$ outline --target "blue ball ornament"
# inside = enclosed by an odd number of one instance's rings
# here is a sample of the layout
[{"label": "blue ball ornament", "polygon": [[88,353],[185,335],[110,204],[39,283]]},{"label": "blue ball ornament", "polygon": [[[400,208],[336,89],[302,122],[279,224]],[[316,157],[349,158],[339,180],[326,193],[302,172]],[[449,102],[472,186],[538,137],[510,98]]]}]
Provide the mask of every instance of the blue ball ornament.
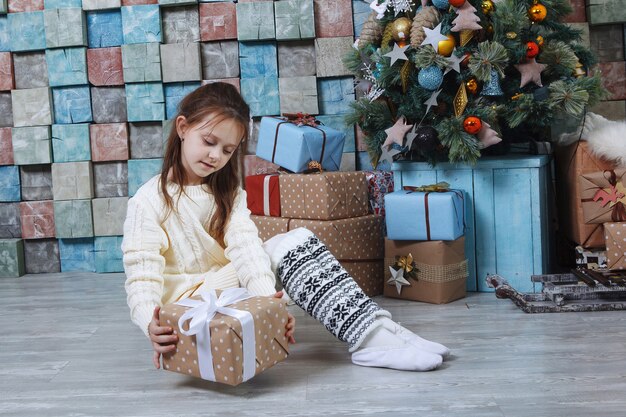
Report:
[{"label": "blue ball ornament", "polygon": [[418,82],[421,87],[428,90],[432,91],[436,90],[441,86],[443,79],[443,72],[437,65],[432,65],[428,67],[421,70],[418,75]]},{"label": "blue ball ornament", "polygon": [[437,8],[443,10],[448,9],[449,5],[449,4],[448,0],[432,0],[433,5]]}]

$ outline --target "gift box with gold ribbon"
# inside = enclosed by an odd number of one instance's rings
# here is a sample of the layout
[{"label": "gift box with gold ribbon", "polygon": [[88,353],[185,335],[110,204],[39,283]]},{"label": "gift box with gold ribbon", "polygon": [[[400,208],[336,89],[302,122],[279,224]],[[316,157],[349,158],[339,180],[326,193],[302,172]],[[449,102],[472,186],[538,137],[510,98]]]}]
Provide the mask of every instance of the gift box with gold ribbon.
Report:
[{"label": "gift box with gold ribbon", "polygon": [[234,386],[251,379],[255,375],[268,369],[288,357],[288,342],[285,336],[285,328],[288,318],[285,301],[269,297],[252,297],[243,288],[231,288],[219,292],[215,290],[203,291],[193,296],[162,307],[160,311],[160,323],[174,328],[179,337],[175,352],[163,353],[163,369]]},{"label": "gift box with gold ribbon", "polygon": [[597,224],[609,222],[622,222],[626,221],[626,169],[619,170],[608,170],[580,175],[581,199],[584,219],[587,224]]},{"label": "gift box with gold ribbon", "polygon": [[608,269],[615,270],[626,270],[626,222],[610,222],[604,224],[606,249],[607,265]]}]

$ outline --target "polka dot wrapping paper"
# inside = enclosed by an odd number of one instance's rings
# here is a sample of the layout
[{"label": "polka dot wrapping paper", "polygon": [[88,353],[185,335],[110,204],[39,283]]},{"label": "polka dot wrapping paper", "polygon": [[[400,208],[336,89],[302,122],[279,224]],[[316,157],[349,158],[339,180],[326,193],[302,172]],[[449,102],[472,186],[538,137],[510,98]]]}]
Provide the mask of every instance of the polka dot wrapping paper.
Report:
[{"label": "polka dot wrapping paper", "polygon": [[[264,297],[253,297],[246,300],[235,303],[228,306],[236,309],[249,311],[253,315],[255,338],[256,362],[256,375],[266,370],[287,358],[288,354],[288,342],[285,336],[285,326],[288,320],[286,304],[283,300]],[[243,382],[243,359],[242,328],[241,324],[236,318],[218,313],[210,323],[211,346],[213,358],[213,368],[215,375],[215,382],[235,386]],[[176,304],[167,304],[160,309],[160,324],[173,327],[180,338],[175,351],[163,355],[163,369],[195,377],[201,378],[196,341],[196,336],[186,336],[181,333],[178,324],[179,318],[189,308]]]},{"label": "polka dot wrapping paper", "polygon": [[607,262],[607,267],[612,270],[622,270],[626,269],[626,222],[610,222],[604,224]]},{"label": "polka dot wrapping paper", "polygon": [[283,175],[279,176],[281,211],[283,217],[316,220],[327,220],[351,218],[369,214],[369,203],[367,182],[363,172],[324,172],[316,174],[295,174]]}]

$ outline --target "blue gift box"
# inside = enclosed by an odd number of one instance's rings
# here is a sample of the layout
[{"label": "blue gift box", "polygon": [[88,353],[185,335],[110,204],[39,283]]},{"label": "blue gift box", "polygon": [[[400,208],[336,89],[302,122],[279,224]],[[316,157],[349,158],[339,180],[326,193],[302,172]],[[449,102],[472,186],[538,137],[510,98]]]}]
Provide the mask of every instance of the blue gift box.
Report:
[{"label": "blue gift box", "polygon": [[89,86],[82,86],[80,87],[61,87],[53,88],[54,113],[55,123],[58,124],[84,123],[92,121],[92,116],[90,94]]},{"label": "blue gift box", "polygon": [[91,154],[89,128],[89,124],[64,124],[52,126],[52,142],[54,162],[64,162],[87,161],[91,160]]},{"label": "blue gift box", "polygon": [[11,47],[9,31],[9,27],[8,20],[6,16],[0,16],[0,52],[11,52]]},{"label": "blue gift box", "polygon": [[21,196],[19,170],[19,166],[0,166],[0,201],[5,202],[21,201]]},{"label": "blue gift box", "polygon": [[387,237],[392,240],[455,240],[464,235],[464,196],[462,191],[454,190],[447,192],[421,192],[405,190],[399,190],[385,195],[385,201]]},{"label": "blue gift box", "polygon": [[122,15],[119,10],[109,10],[105,11],[87,12],[86,15],[88,35],[88,44],[89,48],[99,48],[119,46],[123,44]]},{"label": "blue gift box", "polygon": [[163,162],[163,158],[157,158],[153,159],[134,159],[128,160],[128,195],[132,197],[143,184],[156,175],[161,172]]},{"label": "blue gift box", "polygon": [[61,272],[72,271],[80,271],[95,272],[94,245],[94,238],[76,238],[74,239],[59,239],[59,248],[61,267]]},{"label": "blue gift box", "polygon": [[341,131],[345,133],[346,137],[345,138],[343,152],[345,153],[349,152],[352,153],[356,151],[355,128],[354,124],[347,124],[345,121],[345,115],[341,114],[333,115],[329,115],[325,114],[316,116],[316,119],[320,121],[323,125],[331,127]]},{"label": "blue gift box", "polygon": [[49,85],[53,87],[81,85],[88,84],[87,71],[86,48],[82,47],[73,47],[71,48],[47,49],[45,53],[48,69]]},{"label": "blue gift box", "polygon": [[200,82],[186,82],[184,83],[170,83],[164,85],[166,113],[167,119],[173,119],[177,114],[179,102],[188,94],[192,92],[200,86]]},{"label": "blue gift box", "polygon": [[158,82],[153,82],[149,83],[125,84],[127,111],[127,117],[129,122],[151,121],[160,121],[165,119],[165,98],[162,84]]},{"label": "blue gift box", "polygon": [[122,236],[109,236],[105,237],[96,237],[94,240],[95,268],[97,273],[102,273],[123,272],[123,254],[121,250]]},{"label": "blue gift box", "polygon": [[43,11],[35,11],[31,12],[13,13],[8,14],[8,19],[11,47],[11,51],[15,52],[24,51],[42,50],[46,49],[44,16]]},{"label": "blue gift box", "polygon": [[161,21],[159,5],[151,5],[122,6],[121,8],[123,31],[123,44],[129,44],[157,42],[162,42],[162,38]]},{"label": "blue gift box", "polygon": [[[301,172],[307,169],[308,162],[320,160],[321,152],[324,147],[322,166],[325,171],[338,171],[340,167],[345,139],[345,133],[336,130],[320,124],[317,128],[309,126],[298,126],[278,118],[264,117],[261,122],[256,153],[259,157],[272,162],[294,172]],[[324,144],[324,133],[326,137]]]}]

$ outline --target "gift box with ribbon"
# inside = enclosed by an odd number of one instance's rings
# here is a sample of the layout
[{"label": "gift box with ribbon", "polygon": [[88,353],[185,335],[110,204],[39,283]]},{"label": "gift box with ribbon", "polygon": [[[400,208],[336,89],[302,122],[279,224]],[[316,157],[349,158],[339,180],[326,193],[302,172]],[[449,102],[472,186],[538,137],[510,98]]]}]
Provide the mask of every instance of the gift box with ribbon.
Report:
[{"label": "gift box with ribbon", "polygon": [[327,171],[338,171],[341,163],[345,137],[345,133],[317,123],[311,116],[303,115],[298,115],[294,118],[263,117],[260,126],[256,155],[291,171],[296,172],[302,172],[308,169],[315,168]]},{"label": "gift box with ribbon", "polygon": [[367,185],[364,174],[360,172],[323,172],[312,174],[299,174],[281,175],[279,179],[280,183],[280,202],[283,217],[317,220],[326,220],[341,219],[362,216],[369,214]]},{"label": "gift box with ribbon", "polygon": [[615,270],[626,270],[626,222],[609,222],[604,224],[607,262],[608,269]]},{"label": "gift box with ribbon", "polygon": [[286,304],[283,300],[266,297],[253,297],[243,288],[230,288],[220,292],[210,290],[162,307],[160,311],[160,324],[173,327],[180,337],[175,351],[163,354],[163,369],[234,386],[246,381],[288,357],[288,342],[285,336],[285,326],[288,319]]},{"label": "gift box with ribbon", "polygon": [[586,249],[579,245],[575,247],[576,264],[577,266],[594,270],[603,269],[607,269],[607,251],[603,248],[596,248]]},{"label": "gift box with ribbon", "polygon": [[466,283],[468,275],[468,263],[464,253],[465,239],[462,237],[453,241],[410,241],[385,239],[384,281],[384,296],[438,304],[447,303],[465,297],[466,293]]},{"label": "gift box with ribbon", "polygon": [[277,217],[281,215],[281,203],[279,183],[279,174],[259,174],[245,177],[245,182],[247,198],[247,205],[252,214],[256,215],[271,216]]},{"label": "gift box with ribbon", "polygon": [[390,171],[364,171],[368,186],[369,202],[373,213],[383,216],[385,215],[384,195],[394,191],[394,174]]},{"label": "gift box with ribbon", "polygon": [[580,175],[581,198],[584,220],[587,224],[597,224],[609,222],[622,222],[626,221],[626,169],[619,170],[609,170]]},{"label": "gift box with ribbon", "polygon": [[429,186],[415,187],[406,187],[402,190],[397,191],[385,195],[387,238],[397,240],[455,240],[464,235],[464,196],[462,191],[449,189],[446,183]]}]

